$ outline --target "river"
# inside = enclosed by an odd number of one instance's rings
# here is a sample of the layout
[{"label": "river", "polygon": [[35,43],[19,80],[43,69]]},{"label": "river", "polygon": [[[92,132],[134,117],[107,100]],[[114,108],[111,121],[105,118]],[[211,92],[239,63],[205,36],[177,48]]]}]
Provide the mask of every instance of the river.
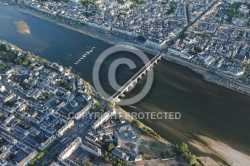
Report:
[{"label": "river", "polygon": [[[188,142],[192,138],[192,134],[202,134],[221,141],[242,152],[250,155],[250,134],[249,130],[250,122],[250,97],[211,83],[204,81],[201,76],[184,67],[165,60],[162,60],[154,69],[154,82],[149,94],[141,101],[131,106],[123,107],[127,112],[138,111],[144,111],[169,112],[176,111],[180,112],[182,116],[180,120],[141,120],[146,124],[172,143]],[[13,7],[0,3],[0,38],[9,41],[24,50],[29,50],[37,55],[67,67],[71,66],[74,71],[92,84],[92,69],[95,62],[100,53],[111,46],[111,45],[79,33],[19,12]],[[124,83],[128,79],[142,66],[139,59],[128,53],[123,52],[114,55],[105,62],[107,67],[116,57],[129,57],[139,65],[137,69],[129,70],[127,66],[120,66],[117,78],[120,84]],[[19,34],[15,25],[16,21],[23,21],[29,26],[30,34]],[[95,47],[94,51],[81,62],[77,65],[73,64],[87,51],[92,47]],[[101,78],[105,88],[111,93],[113,92],[110,87],[105,76]],[[127,95],[131,96],[141,89],[145,81],[142,81],[142,83],[138,84],[134,90]]]}]

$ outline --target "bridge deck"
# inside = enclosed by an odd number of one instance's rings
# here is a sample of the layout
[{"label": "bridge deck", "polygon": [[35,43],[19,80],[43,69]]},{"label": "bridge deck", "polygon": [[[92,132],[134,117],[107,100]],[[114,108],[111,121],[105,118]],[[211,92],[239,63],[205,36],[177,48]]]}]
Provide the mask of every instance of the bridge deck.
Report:
[{"label": "bridge deck", "polygon": [[158,54],[155,56],[142,68],[130,79],[122,86],[107,100],[110,101],[114,99],[115,99],[121,95],[122,92],[123,94],[123,91],[127,88],[136,80],[137,80],[137,78],[141,76],[141,74],[145,72],[148,68],[152,66],[152,64],[156,61],[161,57],[164,55],[162,54],[158,53],[160,54]]}]

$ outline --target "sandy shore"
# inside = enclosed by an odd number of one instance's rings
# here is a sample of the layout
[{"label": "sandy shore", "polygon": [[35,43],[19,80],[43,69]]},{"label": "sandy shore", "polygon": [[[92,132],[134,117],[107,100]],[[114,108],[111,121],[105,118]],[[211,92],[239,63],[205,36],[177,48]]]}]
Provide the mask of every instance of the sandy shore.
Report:
[{"label": "sandy shore", "polygon": [[21,34],[28,35],[30,34],[30,29],[28,25],[26,25],[28,24],[22,21],[17,21],[19,22],[15,22],[15,24],[17,28],[17,32]]},{"label": "sandy shore", "polygon": [[[223,160],[227,162],[229,165],[234,166],[246,166],[250,164],[250,156],[247,155],[241,152],[234,149],[228,145],[219,141],[213,139],[205,136],[199,135],[199,138],[203,140],[207,145],[205,145],[197,141],[193,140],[189,142],[192,145],[204,153],[213,154],[219,157]],[[200,160],[204,162],[208,161],[208,159],[206,158],[200,158]],[[212,162],[211,158],[208,162]],[[218,165],[220,165],[220,163],[215,164]]]}]

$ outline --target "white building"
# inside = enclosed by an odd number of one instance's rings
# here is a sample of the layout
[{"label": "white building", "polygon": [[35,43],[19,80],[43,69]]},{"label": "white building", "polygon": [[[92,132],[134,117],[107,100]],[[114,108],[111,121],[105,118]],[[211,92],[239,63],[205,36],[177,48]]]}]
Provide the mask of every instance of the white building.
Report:
[{"label": "white building", "polygon": [[95,144],[98,139],[98,137],[92,135],[92,134],[88,134],[85,136],[86,140],[87,140]]},{"label": "white building", "polygon": [[75,119],[78,120],[86,114],[87,112],[91,107],[90,103],[88,106],[87,104],[87,106],[83,108],[75,114]]},{"label": "white building", "polygon": [[157,48],[158,49],[162,49],[166,47],[166,40],[155,39],[149,38],[146,40],[146,45],[150,46],[151,47]]},{"label": "white building", "polygon": [[66,124],[59,129],[57,134],[59,135],[57,136],[62,136],[66,130],[74,126],[74,120],[69,120]]},{"label": "white building", "polygon": [[35,157],[37,157],[35,156],[39,153],[35,150],[34,150],[26,156],[22,161],[15,165],[18,166],[23,166],[28,165],[29,162]]},{"label": "white building", "polygon": [[72,2],[77,3],[80,1],[78,0],[71,0]]},{"label": "white building", "polygon": [[45,148],[49,145],[51,144],[49,143],[51,143],[57,138],[53,135],[46,140],[46,141],[41,143],[38,148],[41,150],[43,150]]},{"label": "white building", "polygon": [[82,141],[80,137],[78,137],[71,143],[69,143],[71,144],[59,154],[58,159],[59,161],[63,162],[63,160],[64,160],[70,156],[81,144]]},{"label": "white building", "polygon": [[10,116],[5,119],[4,124],[5,125],[7,125],[11,120],[15,118],[14,114],[11,114]]},{"label": "white building", "polygon": [[239,9],[239,11],[245,14],[248,14],[249,12],[249,10],[247,6],[242,4]]},{"label": "white building", "polygon": [[209,55],[204,61],[205,65],[209,66],[210,65],[216,61],[216,58],[213,56]]},{"label": "white building", "polygon": [[101,156],[101,149],[94,145],[89,142],[85,141],[83,141],[81,145],[81,147],[90,153],[96,155],[97,156]]},{"label": "white building", "polygon": [[227,73],[234,76],[240,76],[244,75],[245,69],[246,68],[236,65],[229,65],[226,72]]},{"label": "white building", "polygon": [[100,117],[96,120],[92,126],[93,129],[96,129],[109,119],[110,117],[114,115],[116,111],[113,109],[111,110],[106,112]]}]

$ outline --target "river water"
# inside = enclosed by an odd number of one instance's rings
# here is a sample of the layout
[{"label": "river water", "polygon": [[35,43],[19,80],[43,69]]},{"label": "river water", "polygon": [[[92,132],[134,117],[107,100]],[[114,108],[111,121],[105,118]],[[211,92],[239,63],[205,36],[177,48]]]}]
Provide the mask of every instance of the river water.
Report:
[{"label": "river water", "polygon": [[[131,106],[123,107],[127,112],[140,111],[171,112],[176,111],[180,112],[182,116],[180,120],[142,120],[145,124],[149,126],[169,141],[175,143],[186,142],[192,139],[192,134],[203,134],[223,142],[245,153],[250,154],[250,134],[249,130],[250,124],[250,97],[211,83],[204,81],[201,76],[182,66],[163,60],[154,69],[154,82],[149,94],[141,101]],[[14,8],[0,3],[0,38],[9,41],[24,50],[29,50],[37,55],[67,67],[71,66],[74,71],[92,84],[92,71],[95,61],[102,51],[110,47],[111,45],[84,35],[34,17],[19,12]],[[117,75],[117,81],[121,84],[127,81],[142,65],[139,59],[129,53],[123,52],[112,55],[105,63],[104,68],[109,65],[116,57],[127,57],[135,61],[138,66],[137,69],[130,70],[127,66],[123,65],[118,68]],[[18,21],[23,21],[30,27],[30,35],[19,34],[14,23]],[[113,93],[104,71],[100,77],[105,89],[110,93]],[[95,47],[94,51],[81,62],[77,65],[73,64],[87,51],[92,47]],[[137,93],[143,86],[145,81],[142,81],[133,91],[128,94],[129,96]]]}]

